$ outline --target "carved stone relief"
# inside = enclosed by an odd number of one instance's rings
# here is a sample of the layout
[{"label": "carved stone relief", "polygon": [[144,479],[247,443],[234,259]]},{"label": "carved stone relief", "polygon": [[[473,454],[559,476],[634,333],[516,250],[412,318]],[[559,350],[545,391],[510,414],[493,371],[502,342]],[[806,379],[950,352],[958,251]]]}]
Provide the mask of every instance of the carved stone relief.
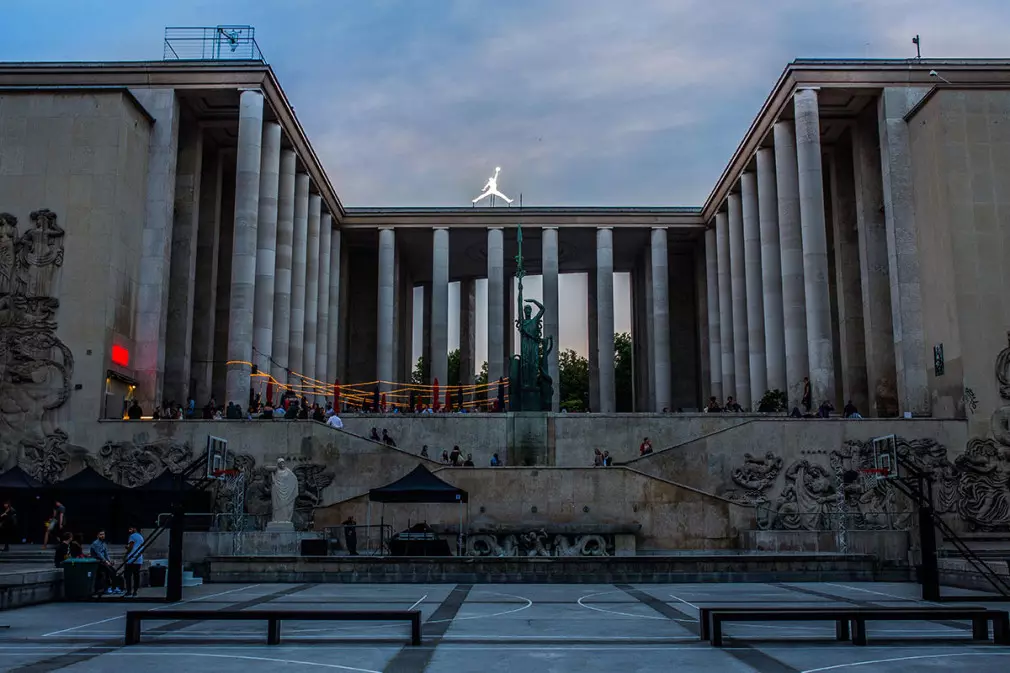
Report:
[{"label": "carved stone relief", "polygon": [[479,533],[468,536],[466,546],[466,555],[471,556],[500,557],[525,556],[610,556],[614,549],[613,535],[582,534],[556,534],[552,536],[544,529],[525,532],[504,531],[495,533]]},{"label": "carved stone relief", "polygon": [[[291,464],[290,468],[297,476],[299,488],[292,520],[296,530],[306,530],[312,527],[314,509],[321,504],[323,490],[333,482],[335,474],[322,464],[310,462],[299,462],[295,459],[288,459]],[[236,454],[232,466],[245,474],[245,513],[267,517],[271,511],[271,491],[272,485],[270,472],[263,467],[257,465],[255,458],[247,454]],[[231,495],[224,489],[219,489],[215,501],[215,510],[221,512],[232,512]]]},{"label": "carved stone relief", "polygon": [[54,412],[65,404],[70,395],[74,361],[71,351],[56,335],[59,301],[56,295],[57,273],[64,260],[64,231],[58,226],[56,214],[46,209],[30,213],[31,227],[19,234],[17,217],[8,213],[0,213],[0,447],[8,458],[13,455],[27,472],[46,482],[56,481],[70,462],[66,432],[60,429]]},{"label": "carved stone relief", "polygon": [[115,442],[107,442],[102,446],[97,454],[89,454],[86,459],[89,465],[104,476],[126,487],[134,487],[141,486],[154,479],[167,470],[177,474],[193,460],[194,454],[192,447],[187,443],[168,441],[145,442],[141,437],[133,441]]}]

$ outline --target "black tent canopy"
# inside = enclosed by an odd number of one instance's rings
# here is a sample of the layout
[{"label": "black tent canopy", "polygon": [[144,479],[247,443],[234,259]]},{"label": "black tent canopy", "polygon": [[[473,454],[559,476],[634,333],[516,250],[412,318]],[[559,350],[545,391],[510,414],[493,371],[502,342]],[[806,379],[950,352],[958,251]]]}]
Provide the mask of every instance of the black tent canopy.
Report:
[{"label": "black tent canopy", "polygon": [[374,502],[391,503],[464,503],[468,501],[468,495],[466,491],[447,483],[432,473],[423,465],[419,464],[416,468],[405,476],[383,487],[369,489],[369,500]]},{"label": "black tent canopy", "polygon": [[105,477],[91,467],[86,467],[70,477],[54,484],[54,488],[59,491],[101,491],[116,492],[124,490],[122,486]]},{"label": "black tent canopy", "polygon": [[43,483],[36,480],[32,477],[19,466],[16,466],[0,475],[0,489],[40,489],[44,487]]},{"label": "black tent canopy", "polygon": [[[468,493],[464,490],[449,484],[430,472],[423,464],[419,464],[411,472],[399,479],[382,487],[369,490],[369,506],[367,530],[371,531],[371,502],[383,502],[383,510],[386,503],[429,503],[433,504],[452,503],[459,505],[460,518],[459,553],[462,554],[463,503],[468,502]],[[445,550],[445,555],[450,554],[443,541],[442,546]],[[383,528],[385,523],[380,523],[380,532]]]}]

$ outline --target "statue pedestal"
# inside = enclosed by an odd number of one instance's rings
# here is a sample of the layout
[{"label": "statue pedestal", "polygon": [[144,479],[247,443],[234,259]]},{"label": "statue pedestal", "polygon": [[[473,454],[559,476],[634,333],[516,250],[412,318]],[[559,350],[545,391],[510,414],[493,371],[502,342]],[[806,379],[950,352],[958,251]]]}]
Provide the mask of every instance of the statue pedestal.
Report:
[{"label": "statue pedestal", "polygon": [[280,521],[272,521],[267,523],[265,530],[268,533],[293,533],[295,530],[292,522],[288,521],[284,522]]}]

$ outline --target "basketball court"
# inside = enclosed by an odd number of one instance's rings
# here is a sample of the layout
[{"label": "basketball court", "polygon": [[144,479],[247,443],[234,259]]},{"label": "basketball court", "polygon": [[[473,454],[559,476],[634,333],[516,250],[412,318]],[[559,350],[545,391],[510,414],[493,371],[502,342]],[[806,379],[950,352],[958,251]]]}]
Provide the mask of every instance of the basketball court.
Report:
[{"label": "basketball court", "polygon": [[300,584],[207,585],[186,590],[184,608],[211,611],[227,609],[328,610],[421,610],[423,623],[423,646],[411,647],[406,623],[284,622],[281,645],[266,646],[266,624],[258,622],[145,621],[140,645],[123,646],[126,609],[170,609],[176,606],[135,601],[128,603],[47,604],[3,612],[0,621],[12,627],[0,631],[0,670],[30,673],[141,670],[151,673],[312,670],[419,673],[423,671],[455,673],[502,671],[691,671],[775,673],[957,671],[996,673],[1010,669],[1010,648],[971,641],[970,624],[956,621],[870,623],[866,648],[835,640],[832,622],[728,624],[726,647],[719,649],[698,640],[698,606],[907,606],[919,603],[919,585],[895,583],[799,583],[725,584],[446,585]]}]

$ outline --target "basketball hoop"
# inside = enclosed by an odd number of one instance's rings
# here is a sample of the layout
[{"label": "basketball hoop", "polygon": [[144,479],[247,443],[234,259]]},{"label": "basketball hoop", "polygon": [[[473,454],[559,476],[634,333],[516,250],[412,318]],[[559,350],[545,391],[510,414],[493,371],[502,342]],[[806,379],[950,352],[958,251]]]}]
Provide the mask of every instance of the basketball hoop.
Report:
[{"label": "basketball hoop", "polygon": [[857,471],[863,475],[865,480],[872,480],[877,481],[888,478],[890,474],[890,470],[885,467],[873,467],[869,468],[862,468]]}]

